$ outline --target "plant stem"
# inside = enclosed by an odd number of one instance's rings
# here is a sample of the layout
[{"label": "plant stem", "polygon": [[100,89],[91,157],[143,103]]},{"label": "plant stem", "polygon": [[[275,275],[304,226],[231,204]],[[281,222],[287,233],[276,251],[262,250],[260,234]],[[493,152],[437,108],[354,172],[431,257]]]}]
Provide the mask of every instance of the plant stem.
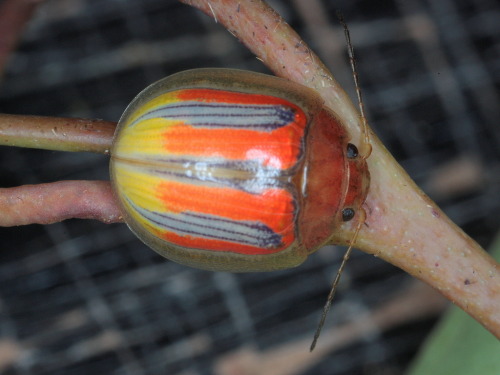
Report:
[{"label": "plant stem", "polygon": [[[500,339],[500,282],[499,265],[445,215],[414,183],[388,152],[377,137],[372,135],[373,152],[368,161],[371,177],[370,191],[364,206],[367,214],[366,224],[360,232],[355,245],[362,250],[382,258],[433,286],[480,322]],[[349,98],[320,61],[292,29],[270,8],[262,1],[224,0],[183,0],[214,17],[235,35],[278,75],[316,89],[323,97],[326,103],[341,119],[356,143],[360,136],[359,115]],[[6,189],[0,189],[0,226],[20,225],[31,223],[46,224],[70,218],[91,218],[109,222],[121,221],[121,217],[109,184],[102,181],[68,181]],[[103,121],[8,115],[0,115],[0,145],[5,145],[67,151],[88,151],[108,154],[111,146],[115,123]],[[332,241],[346,245],[352,237],[356,224],[355,220],[335,229]]]},{"label": "plant stem", "polygon": [[[11,188],[0,188],[0,226],[13,226],[31,224],[50,224],[71,218],[90,219],[98,220],[108,223],[123,221],[120,211],[114,197],[110,183],[106,181],[62,181],[52,183],[33,185],[28,185]],[[108,154],[111,146],[116,123],[107,121],[69,118],[58,118],[35,116],[27,116],[0,114],[0,145],[76,152],[81,151]]]},{"label": "plant stem", "polygon": [[108,154],[111,146],[116,123],[110,121],[68,118],[59,118],[36,116],[26,116],[18,115],[0,114],[0,145],[76,152],[81,151]]},{"label": "plant stem", "polygon": [[12,188],[0,188],[0,226],[11,226],[31,224],[50,224],[72,218],[99,220],[106,223],[122,222],[122,217],[109,182],[105,181],[61,181],[52,183],[33,185],[28,185]]},{"label": "plant stem", "polygon": [[[364,206],[367,214],[366,222],[359,234],[355,246],[366,252],[379,256],[433,286],[490,330],[496,337],[500,338],[500,275],[498,263],[493,259],[448,218],[415,184],[388,152],[378,138],[371,134],[373,151],[368,161],[371,177],[370,191]],[[258,56],[275,74],[315,89],[323,96],[326,105],[338,115],[356,143],[360,136],[360,117],[349,98],[318,58],[274,10],[261,1],[212,0],[208,2],[200,0],[180,0],[198,8],[221,23],[234,35]],[[335,243],[348,244],[358,223],[354,220],[336,229],[332,239]]]}]

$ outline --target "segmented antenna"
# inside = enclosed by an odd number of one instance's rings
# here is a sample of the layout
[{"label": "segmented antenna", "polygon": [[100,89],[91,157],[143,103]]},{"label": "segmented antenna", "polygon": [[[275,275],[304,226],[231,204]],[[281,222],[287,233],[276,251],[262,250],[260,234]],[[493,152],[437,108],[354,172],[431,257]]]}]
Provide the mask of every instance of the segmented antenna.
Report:
[{"label": "segmented antenna", "polygon": [[362,143],[360,149],[360,154],[363,159],[368,158],[371,153],[371,146],[364,106],[361,90],[359,83],[359,77],[358,77],[356,61],[354,55],[354,50],[351,42],[350,33],[347,25],[341,12],[337,11],[336,15],[344,30],[344,33],[348,48],[348,54],[351,68],[353,76],[360,114],[362,138]]},{"label": "segmented antenna", "polygon": [[[354,55],[353,47],[351,42],[349,30],[341,12],[337,10],[337,16],[344,29],[345,38],[347,42],[349,58],[358,100],[360,114],[362,137],[360,151],[360,158],[367,159],[371,152],[371,147],[368,129],[362,97],[359,82]],[[358,222],[354,234],[349,243],[349,246],[344,255],[340,266],[333,282],[326,302],[323,309],[322,315],[310,347],[311,352],[314,350],[323,327],[328,313],[330,309],[342,274],[352,251],[353,246],[357,238],[359,232],[366,218],[366,214],[363,208],[359,206],[358,213]]]}]

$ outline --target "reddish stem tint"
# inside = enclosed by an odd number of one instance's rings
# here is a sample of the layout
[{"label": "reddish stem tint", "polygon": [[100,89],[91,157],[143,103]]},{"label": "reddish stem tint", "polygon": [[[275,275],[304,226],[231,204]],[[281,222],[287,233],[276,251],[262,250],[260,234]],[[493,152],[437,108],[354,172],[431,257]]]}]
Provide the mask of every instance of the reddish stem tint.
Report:
[{"label": "reddish stem tint", "polygon": [[[363,251],[379,256],[431,285],[481,323],[500,339],[500,275],[498,263],[460,229],[420,190],[388,152],[378,138],[372,134],[373,152],[368,161],[371,178],[370,190],[364,206],[367,213],[367,219],[354,245]],[[353,142],[359,144],[360,132],[359,114],[348,97],[319,59],[277,13],[262,1],[222,0],[180,0],[198,8],[225,26],[232,34],[236,36],[278,75],[316,89],[323,97],[326,105],[332,109],[344,123],[353,138]],[[348,244],[358,223],[354,220],[335,231],[332,241],[336,243]]]},{"label": "reddish stem tint", "polygon": [[28,185],[12,188],[0,188],[0,226],[11,226],[31,224],[50,224],[72,218],[100,220],[105,223],[122,222],[122,217],[109,182],[105,181],[62,181],[52,183],[33,185]]}]

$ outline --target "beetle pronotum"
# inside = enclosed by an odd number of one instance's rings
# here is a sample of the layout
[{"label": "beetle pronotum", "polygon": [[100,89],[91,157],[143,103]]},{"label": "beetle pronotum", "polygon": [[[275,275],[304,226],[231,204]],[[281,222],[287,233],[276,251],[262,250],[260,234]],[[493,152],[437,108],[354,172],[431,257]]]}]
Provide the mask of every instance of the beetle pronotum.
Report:
[{"label": "beetle pronotum", "polygon": [[[133,100],[120,119],[113,144],[110,167],[112,182],[124,214],[125,221],[141,240],[166,258],[187,265],[210,270],[238,272],[275,270],[293,267],[303,262],[309,255],[330,241],[332,234],[341,223],[359,216],[356,232],[335,280],[311,349],[315,344],[342,270],[358,231],[364,221],[363,203],[369,189],[369,174],[366,162],[369,152],[368,136],[362,108],[364,143],[359,150],[349,142],[349,137],[339,118],[325,106],[317,91],[280,78],[244,71],[225,69],[198,69],[175,74],[150,85]],[[354,60],[350,46],[349,53],[354,70]]]}]

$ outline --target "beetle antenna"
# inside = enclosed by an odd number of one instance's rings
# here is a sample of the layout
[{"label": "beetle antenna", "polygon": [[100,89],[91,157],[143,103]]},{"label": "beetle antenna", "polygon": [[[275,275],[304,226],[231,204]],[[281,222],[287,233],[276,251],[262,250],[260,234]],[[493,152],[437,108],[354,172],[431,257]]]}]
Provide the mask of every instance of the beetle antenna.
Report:
[{"label": "beetle antenna", "polygon": [[[367,121],[361,92],[354,54],[353,48],[348,27],[341,12],[337,10],[337,16],[343,27],[348,49],[349,58],[359,105],[361,123],[362,141],[362,147],[360,147],[360,157],[364,159],[368,158],[371,153],[371,147]],[[358,211],[359,219],[354,234],[344,255],[340,266],[333,282],[326,302],[323,309],[322,315],[309,350],[312,352],[316,345],[328,313],[330,309],[342,274],[352,251],[353,246],[356,241],[359,232],[366,218],[366,214],[363,208],[360,207]]]},{"label": "beetle antenna", "polygon": [[333,282],[326,302],[324,306],[320,321],[314,335],[310,348],[311,353],[315,347],[326,319],[326,317],[331,307],[339,282],[342,274],[352,251],[353,246],[357,238],[359,232],[365,220],[365,211],[361,208],[359,211],[360,217],[354,235],[350,241],[349,246],[344,255],[340,266],[336,274],[335,278]]},{"label": "beetle antenna", "polygon": [[350,36],[350,33],[347,25],[341,12],[337,10],[337,17],[339,21],[343,27],[344,33],[348,48],[348,54],[351,68],[353,76],[360,114],[361,121],[362,143],[360,150],[360,156],[364,159],[368,158],[371,153],[371,146],[370,139],[366,117],[365,113],[365,109],[362,97],[361,89],[359,83],[359,78],[357,70],[356,60],[354,55],[354,51]]}]

